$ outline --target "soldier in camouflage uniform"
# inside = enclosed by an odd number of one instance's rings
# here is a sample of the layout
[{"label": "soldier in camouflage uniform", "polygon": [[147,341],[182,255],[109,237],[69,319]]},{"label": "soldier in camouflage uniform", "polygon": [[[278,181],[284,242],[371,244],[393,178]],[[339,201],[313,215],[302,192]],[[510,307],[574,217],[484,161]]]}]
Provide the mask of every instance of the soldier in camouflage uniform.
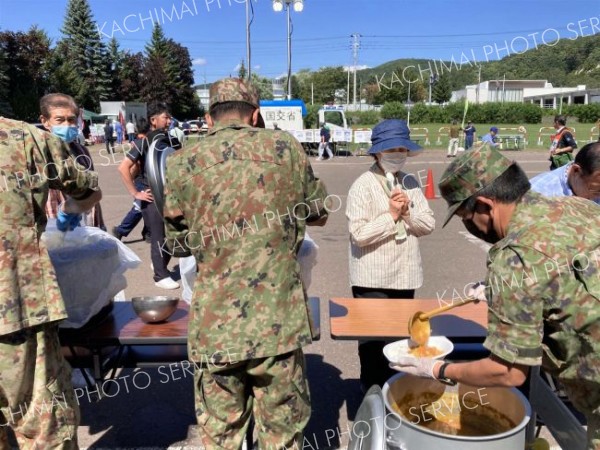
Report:
[{"label": "soldier in camouflage uniform", "polygon": [[175,256],[193,253],[198,265],[197,278],[190,310],[188,356],[196,363],[195,388],[197,418],[203,433],[203,443],[208,448],[239,449],[253,414],[260,448],[302,447],[302,432],[310,417],[310,402],[302,347],[311,342],[307,297],[300,278],[300,269],[296,256],[303,240],[306,224],[323,225],[328,215],[323,203],[328,193],[315,175],[301,146],[288,132],[255,128],[259,120],[258,93],[254,86],[240,79],[230,78],[214,83],[210,88],[209,133],[201,143],[171,155],[167,160],[164,216],[166,224],[167,241]]},{"label": "soldier in camouflage uniform", "polygon": [[484,345],[492,353],[489,358],[474,362],[449,364],[426,359],[401,361],[399,370],[423,376],[463,382],[476,386],[517,386],[525,382],[529,367],[540,365],[562,382],[570,400],[587,417],[589,449],[600,449],[600,207],[588,200],[572,197],[546,198],[532,191],[526,175],[519,166],[487,146],[459,156],[445,171],[438,187],[450,207],[446,222],[456,213],[472,234],[494,244],[488,255],[485,291],[480,294],[489,303],[488,336]]},{"label": "soldier in camouflage uniform", "polygon": [[13,429],[20,447],[26,449],[66,449],[77,448],[77,427],[79,420],[79,409],[74,397],[70,379],[71,369],[62,356],[58,336],[58,321],[67,317],[66,311],[46,247],[40,236],[46,225],[44,210],[49,188],[60,190],[69,197],[62,206],[62,216],[69,221],[78,219],[78,215],[94,206],[102,196],[97,186],[97,175],[77,164],[70,155],[68,146],[57,137],[24,123],[0,118],[0,237],[2,243],[0,253],[0,449],[8,449],[7,426]]}]

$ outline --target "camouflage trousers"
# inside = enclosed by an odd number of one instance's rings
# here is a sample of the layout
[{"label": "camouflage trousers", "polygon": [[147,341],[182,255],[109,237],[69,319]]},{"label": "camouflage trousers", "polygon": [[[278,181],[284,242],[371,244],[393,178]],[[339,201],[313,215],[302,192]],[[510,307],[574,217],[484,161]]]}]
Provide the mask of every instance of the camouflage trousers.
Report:
[{"label": "camouflage trousers", "polygon": [[600,383],[596,383],[586,380],[579,380],[575,382],[563,382],[566,392],[574,407],[585,415],[587,422],[587,426],[588,450],[600,450]]},{"label": "camouflage trousers", "polygon": [[311,410],[308,385],[305,373],[305,362],[302,349],[273,357],[255,359],[228,364],[203,364],[195,372],[195,399],[197,420],[203,435],[203,444],[208,449],[221,449],[236,450],[240,448],[250,423],[251,416],[254,417],[260,450],[292,449],[302,449],[302,433],[309,420]]},{"label": "camouflage trousers", "polygon": [[8,449],[7,427],[13,428],[20,449],[77,449],[77,426],[79,422],[79,410],[71,383],[71,369],[62,355],[58,337],[58,326],[54,323],[29,328],[0,337],[0,450]]}]

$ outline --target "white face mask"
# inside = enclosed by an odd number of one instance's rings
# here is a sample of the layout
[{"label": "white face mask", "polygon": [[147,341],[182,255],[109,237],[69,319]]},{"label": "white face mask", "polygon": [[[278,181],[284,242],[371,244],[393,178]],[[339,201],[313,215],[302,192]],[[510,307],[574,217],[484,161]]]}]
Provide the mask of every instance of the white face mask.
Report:
[{"label": "white face mask", "polygon": [[405,164],[407,159],[407,152],[393,152],[391,153],[383,153],[379,161],[381,165],[385,172],[389,172],[394,173],[401,171]]}]

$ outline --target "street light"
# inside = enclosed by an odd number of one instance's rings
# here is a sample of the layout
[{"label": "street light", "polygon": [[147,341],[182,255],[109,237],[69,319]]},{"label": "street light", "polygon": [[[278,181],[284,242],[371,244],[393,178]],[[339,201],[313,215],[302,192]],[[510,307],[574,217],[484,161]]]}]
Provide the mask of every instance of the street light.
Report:
[{"label": "street light", "polygon": [[293,5],[294,11],[297,12],[302,12],[304,7],[303,0],[294,0]]},{"label": "street light", "polygon": [[273,0],[273,8],[275,12],[281,12],[283,9],[283,4],[282,0]]},{"label": "street light", "polygon": [[290,6],[293,6],[294,11],[299,12],[303,11],[304,5],[304,0],[273,0],[273,10],[276,12],[281,12],[285,6],[287,17],[287,55],[288,63],[287,86],[287,99],[291,100],[291,39],[292,31],[290,11]]}]

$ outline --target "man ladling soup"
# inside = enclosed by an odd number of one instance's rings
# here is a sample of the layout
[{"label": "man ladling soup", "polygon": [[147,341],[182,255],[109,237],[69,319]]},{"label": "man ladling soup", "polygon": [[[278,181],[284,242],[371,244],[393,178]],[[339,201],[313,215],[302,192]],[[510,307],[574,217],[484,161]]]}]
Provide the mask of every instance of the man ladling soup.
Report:
[{"label": "man ladling soup", "polygon": [[[588,446],[592,449],[600,449],[600,207],[589,200],[574,197],[546,198],[530,190],[530,184],[524,171],[495,150],[486,146],[460,156],[450,164],[442,176],[439,188],[449,207],[446,223],[455,215],[459,216],[470,233],[494,245],[488,253],[486,288],[474,290],[473,294],[488,301],[488,336],[483,345],[492,353],[488,358],[472,362],[454,363],[424,358],[402,358],[394,368],[415,375],[433,378],[449,384],[460,382],[475,386],[519,386],[525,382],[530,367],[541,365],[561,382],[572,404],[585,415],[588,423]],[[516,274],[517,282],[511,282]]]}]

